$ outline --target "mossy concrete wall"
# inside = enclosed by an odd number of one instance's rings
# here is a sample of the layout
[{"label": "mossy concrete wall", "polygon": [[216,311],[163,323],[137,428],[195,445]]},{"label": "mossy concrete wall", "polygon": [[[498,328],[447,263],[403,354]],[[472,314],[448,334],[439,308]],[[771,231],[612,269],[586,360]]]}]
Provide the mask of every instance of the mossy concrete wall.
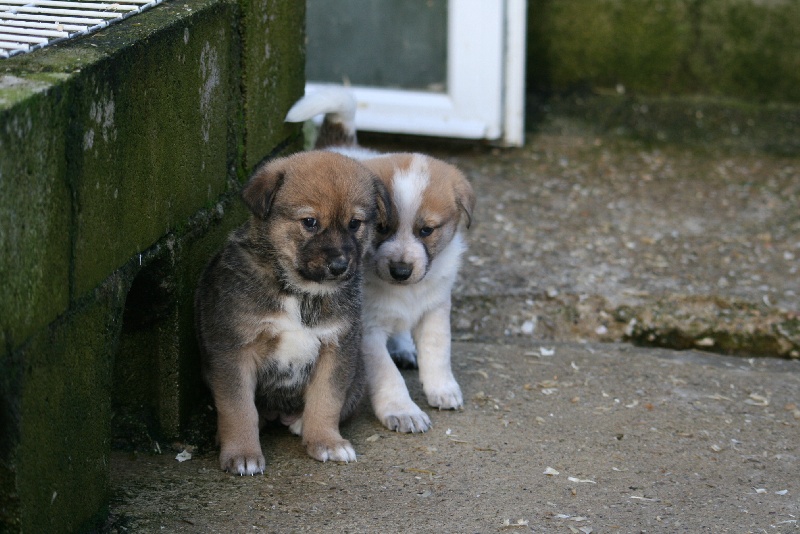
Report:
[{"label": "mossy concrete wall", "polygon": [[651,96],[700,95],[766,102],[800,103],[800,2],[793,0],[529,0],[527,77],[529,91],[562,92],[578,89],[633,93]]},{"label": "mossy concrete wall", "polygon": [[201,269],[226,236],[246,215],[238,200],[239,187],[260,160],[301,147],[300,127],[283,124],[286,111],[304,89],[304,3],[293,0],[200,0],[189,3],[166,3],[94,35],[0,61],[0,491],[0,532],[74,532],[101,521],[108,498],[108,456],[114,419],[123,433],[132,423],[154,439],[176,437],[203,391],[192,322],[192,295]]}]

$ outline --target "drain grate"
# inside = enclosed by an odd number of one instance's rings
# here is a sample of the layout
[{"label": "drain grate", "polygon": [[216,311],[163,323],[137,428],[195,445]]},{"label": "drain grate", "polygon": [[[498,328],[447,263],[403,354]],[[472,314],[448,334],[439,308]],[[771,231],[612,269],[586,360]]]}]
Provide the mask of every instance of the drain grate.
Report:
[{"label": "drain grate", "polygon": [[162,2],[164,0],[121,0],[111,3],[70,0],[0,0],[0,58],[7,58],[20,53],[28,52],[56,42],[88,34],[106,27],[110,24],[131,16]]}]

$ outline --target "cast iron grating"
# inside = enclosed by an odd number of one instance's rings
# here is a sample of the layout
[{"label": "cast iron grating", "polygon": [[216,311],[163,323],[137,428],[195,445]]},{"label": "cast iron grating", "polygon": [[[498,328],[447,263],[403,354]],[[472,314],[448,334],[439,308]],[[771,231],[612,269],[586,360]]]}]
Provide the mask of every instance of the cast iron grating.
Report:
[{"label": "cast iron grating", "polygon": [[0,0],[0,58],[7,58],[20,53],[29,52],[56,42],[88,34],[147,9],[162,2],[164,0],[121,0],[113,2],[98,2],[71,0]]}]

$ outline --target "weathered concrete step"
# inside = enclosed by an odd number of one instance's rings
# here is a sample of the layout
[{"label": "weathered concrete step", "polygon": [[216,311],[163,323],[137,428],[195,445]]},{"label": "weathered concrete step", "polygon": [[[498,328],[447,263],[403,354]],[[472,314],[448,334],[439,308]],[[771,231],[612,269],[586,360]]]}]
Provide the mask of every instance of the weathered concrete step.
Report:
[{"label": "weathered concrete step", "polygon": [[604,297],[559,294],[549,298],[546,294],[459,296],[454,297],[453,314],[454,335],[459,339],[491,340],[526,339],[537,341],[631,342],[638,345],[663,347],[680,350],[693,349],[729,355],[800,358],[800,317],[797,313],[768,306],[723,298],[673,295],[660,298],[650,298],[640,293],[638,304],[616,305]]}]

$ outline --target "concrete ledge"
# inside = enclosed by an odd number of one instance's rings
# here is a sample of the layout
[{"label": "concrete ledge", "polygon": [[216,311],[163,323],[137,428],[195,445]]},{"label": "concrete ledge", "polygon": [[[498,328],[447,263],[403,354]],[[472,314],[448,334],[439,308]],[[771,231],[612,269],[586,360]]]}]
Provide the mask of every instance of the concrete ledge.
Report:
[{"label": "concrete ledge", "polygon": [[[16,514],[1,519],[13,523],[23,532],[68,532],[77,530],[87,523],[101,519],[108,499],[108,473],[111,409],[111,374],[117,337],[122,320],[121,311],[125,296],[125,280],[117,275],[108,279],[106,283],[73,307],[71,314],[38,332],[19,352],[12,370],[21,386],[16,405],[17,446],[11,461],[15,472]],[[4,495],[11,488],[2,487]]]},{"label": "concrete ledge", "polygon": [[168,29],[121,50],[106,61],[97,63],[93,69],[83,69],[76,87],[75,104],[72,108],[72,137],[70,179],[77,206],[74,232],[74,292],[80,295],[91,289],[134,254],[148,247],[167,231],[227,190],[232,152],[228,137],[242,102],[239,86],[238,36],[232,31],[238,15],[233,4],[213,3],[196,11],[182,24],[170,24]]},{"label": "concrete ledge", "polygon": [[66,177],[66,140],[64,134],[69,121],[62,87],[14,78],[12,83],[5,77],[7,99],[17,102],[12,108],[0,110],[0,196],[3,200],[0,209],[0,277],[4,281],[0,286],[0,300],[3,312],[0,316],[0,327],[6,338],[5,346],[17,346],[39,328],[47,324],[68,307],[69,293],[71,199]]},{"label": "concrete ledge", "polygon": [[192,297],[199,271],[224,238],[246,215],[237,198],[240,185],[260,160],[301,146],[300,126],[282,124],[287,109],[303,93],[303,3],[290,0],[263,2],[203,0],[189,4],[167,3],[96,34],[0,62],[0,228],[0,374],[0,532],[72,532],[94,524],[103,517],[108,495],[108,457],[112,435],[129,439],[128,431],[161,440],[177,436],[191,409],[203,395],[192,321]]},{"label": "concrete ledge", "polygon": [[760,103],[742,100],[684,96],[670,97],[651,97],[640,95],[601,94],[587,91],[576,91],[565,95],[528,99],[528,130],[586,128],[596,133],[651,143],[668,143],[710,149],[723,149],[733,153],[768,154],[792,157],[800,152],[800,105],[788,103]]}]

